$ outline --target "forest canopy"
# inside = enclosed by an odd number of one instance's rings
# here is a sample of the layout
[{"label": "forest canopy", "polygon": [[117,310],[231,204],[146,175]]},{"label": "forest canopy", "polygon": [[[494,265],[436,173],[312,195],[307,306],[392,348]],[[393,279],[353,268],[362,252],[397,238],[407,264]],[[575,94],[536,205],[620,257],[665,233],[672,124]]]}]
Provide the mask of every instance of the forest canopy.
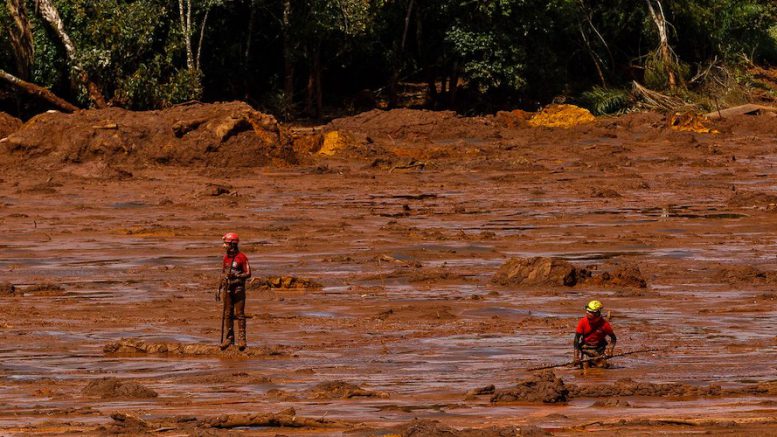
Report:
[{"label": "forest canopy", "polygon": [[[423,97],[417,104],[432,108],[452,108],[464,112],[488,111],[504,107],[533,107],[559,99],[572,99],[603,113],[622,108],[633,80],[652,89],[699,100],[711,96],[721,100],[752,84],[751,67],[777,65],[777,2],[768,0],[183,0],[7,0],[0,11],[0,71],[44,88],[80,107],[111,105],[134,109],[153,109],[191,100],[243,100],[282,117],[320,116],[325,106],[353,110],[402,104],[409,88]],[[9,81],[0,81],[0,109],[24,115],[41,109],[41,102],[19,94]]]}]

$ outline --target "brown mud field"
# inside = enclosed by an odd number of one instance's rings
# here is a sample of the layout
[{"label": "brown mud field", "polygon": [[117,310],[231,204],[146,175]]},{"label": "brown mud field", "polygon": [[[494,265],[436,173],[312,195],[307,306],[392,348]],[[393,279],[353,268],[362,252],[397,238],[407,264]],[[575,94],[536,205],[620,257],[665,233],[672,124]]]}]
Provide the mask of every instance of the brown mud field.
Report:
[{"label": "brown mud field", "polygon": [[[0,380],[0,434],[5,435],[236,435],[569,435],[593,431],[639,435],[656,434],[765,435],[777,431],[777,121],[773,114],[745,115],[707,123],[720,133],[675,132],[661,114],[632,114],[568,128],[531,127],[499,117],[461,118],[454,114],[404,110],[369,112],[314,129],[283,126],[236,103],[140,114],[115,110],[43,115],[20,126],[10,119],[0,145]],[[220,267],[221,234],[238,231],[256,277],[248,289],[248,351],[218,351],[220,307],[213,299]],[[611,369],[530,372],[526,369],[570,360],[574,326],[587,300],[602,299],[619,339],[617,353],[648,348],[656,351],[615,358]]]}]

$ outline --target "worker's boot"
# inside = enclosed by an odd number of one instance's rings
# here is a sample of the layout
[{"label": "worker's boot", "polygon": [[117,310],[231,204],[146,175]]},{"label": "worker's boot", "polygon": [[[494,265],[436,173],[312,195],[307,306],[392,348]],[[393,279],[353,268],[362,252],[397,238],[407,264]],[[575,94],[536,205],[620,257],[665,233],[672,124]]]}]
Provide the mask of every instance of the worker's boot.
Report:
[{"label": "worker's boot", "polygon": [[237,345],[239,350],[242,351],[246,348],[247,344],[246,339],[246,318],[240,318],[237,323],[238,327],[237,334]]},{"label": "worker's boot", "polygon": [[225,335],[224,339],[220,345],[220,349],[223,350],[227,349],[230,345],[234,344],[234,339],[233,322],[231,318],[227,317],[225,319],[223,331]]}]

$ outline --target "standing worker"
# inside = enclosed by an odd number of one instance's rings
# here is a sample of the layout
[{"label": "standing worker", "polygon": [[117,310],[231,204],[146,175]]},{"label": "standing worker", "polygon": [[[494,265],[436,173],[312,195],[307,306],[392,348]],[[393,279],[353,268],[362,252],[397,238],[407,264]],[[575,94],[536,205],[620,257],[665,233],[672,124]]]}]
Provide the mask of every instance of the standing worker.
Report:
[{"label": "standing worker", "polygon": [[[574,338],[574,361],[576,365],[580,365],[582,357],[595,359],[583,363],[584,368],[588,367],[589,363],[597,367],[608,367],[607,359],[613,355],[615,345],[617,340],[613,330],[609,322],[600,314],[603,306],[601,302],[597,300],[592,300],[585,306],[586,316],[579,320]],[[608,344],[607,339],[608,336],[610,340]]]},{"label": "standing worker", "polygon": [[242,352],[246,347],[246,325],[245,308],[246,292],[245,283],[247,279],[251,277],[251,269],[246,255],[238,250],[239,236],[235,233],[230,232],[223,235],[223,245],[226,252],[223,259],[221,283],[219,289],[219,295],[223,291],[222,335],[220,348],[224,350],[235,343],[234,328],[234,320],[237,319],[237,346]]}]

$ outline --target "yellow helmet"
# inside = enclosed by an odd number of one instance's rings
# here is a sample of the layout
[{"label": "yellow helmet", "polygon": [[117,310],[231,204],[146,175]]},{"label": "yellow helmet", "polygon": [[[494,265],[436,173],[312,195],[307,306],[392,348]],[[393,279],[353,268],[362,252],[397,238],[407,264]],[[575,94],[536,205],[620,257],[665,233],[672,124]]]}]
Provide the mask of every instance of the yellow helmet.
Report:
[{"label": "yellow helmet", "polygon": [[601,302],[597,300],[593,300],[588,303],[586,307],[585,306],[586,311],[593,312],[600,312],[603,306]]}]

